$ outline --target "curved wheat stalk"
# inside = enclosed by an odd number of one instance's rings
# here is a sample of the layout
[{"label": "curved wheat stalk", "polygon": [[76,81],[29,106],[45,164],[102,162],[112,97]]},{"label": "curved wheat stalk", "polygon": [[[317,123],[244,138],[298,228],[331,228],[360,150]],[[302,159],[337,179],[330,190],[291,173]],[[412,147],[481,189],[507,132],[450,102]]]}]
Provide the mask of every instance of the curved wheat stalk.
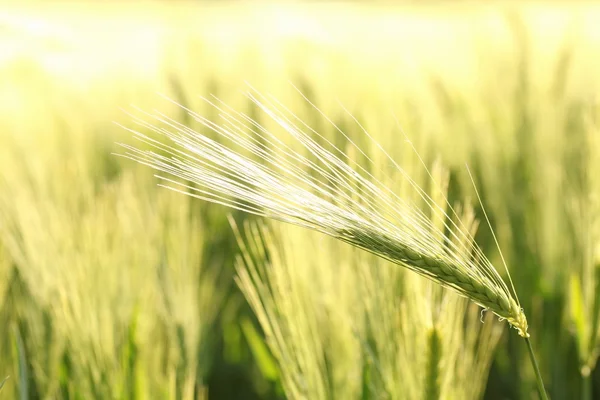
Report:
[{"label": "curved wheat stalk", "polygon": [[[518,302],[491,263],[472,242],[464,229],[449,229],[457,240],[444,240],[443,230],[448,227],[436,227],[422,210],[395,194],[362,166],[350,167],[345,154],[308,126],[273,98],[250,91],[247,96],[286,136],[279,136],[243,113],[235,111],[216,99],[206,100],[218,110],[221,122],[217,124],[183,107],[196,121],[218,135],[219,141],[197,132],[157,111],[150,113],[137,110],[141,115],[133,118],[139,125],[162,136],[159,140],[134,130],[135,137],[153,148],[145,150],[122,144],[127,150],[124,156],[170,175],[158,177],[166,182],[165,186],[189,195],[257,215],[309,228],[329,235],[421,274],[442,285],[448,287],[509,322],[524,337],[529,337],[526,317]],[[403,174],[433,212],[444,212],[407,175]],[[288,143],[290,139],[301,146],[303,154]],[[361,149],[355,146],[366,159],[371,160]],[[185,185],[175,177],[193,183]],[[475,246],[466,252],[465,246]],[[344,135],[351,145],[355,144]]]}]

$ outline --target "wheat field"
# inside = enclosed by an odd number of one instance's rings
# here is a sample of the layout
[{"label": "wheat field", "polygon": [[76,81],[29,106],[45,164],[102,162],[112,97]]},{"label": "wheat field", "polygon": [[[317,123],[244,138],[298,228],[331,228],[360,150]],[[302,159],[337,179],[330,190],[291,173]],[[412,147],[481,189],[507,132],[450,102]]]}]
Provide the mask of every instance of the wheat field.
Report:
[{"label": "wheat field", "polygon": [[[223,115],[208,102],[220,101],[258,121],[298,154],[310,157],[242,94],[250,87],[274,98],[320,135],[319,141],[340,148],[352,165],[366,170],[394,193],[429,211],[395,163],[439,203],[446,197],[473,230],[474,241],[495,266],[503,265],[492,231],[497,237],[527,321],[548,394],[553,399],[593,399],[600,395],[600,374],[596,365],[600,344],[600,179],[594,171],[600,170],[600,6],[593,3],[400,2],[364,3],[258,3],[80,2],[46,4],[33,2],[0,5],[0,398],[41,399],[524,399],[537,398],[536,380],[522,338],[496,316],[414,274],[320,233],[262,219],[166,190],[150,169],[114,154],[124,151],[118,144],[140,145],[128,129],[136,129],[133,112],[154,112],[220,140],[182,106],[215,122]],[[434,186],[427,167],[446,184]]]}]

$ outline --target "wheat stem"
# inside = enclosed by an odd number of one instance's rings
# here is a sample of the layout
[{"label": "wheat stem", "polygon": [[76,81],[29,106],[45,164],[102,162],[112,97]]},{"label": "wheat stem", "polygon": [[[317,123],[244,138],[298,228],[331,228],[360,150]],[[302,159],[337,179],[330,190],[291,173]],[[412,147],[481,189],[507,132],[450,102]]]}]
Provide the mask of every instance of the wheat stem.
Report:
[{"label": "wheat stem", "polygon": [[440,400],[440,375],[442,348],[442,343],[438,332],[436,328],[433,328],[428,334],[427,345],[428,343],[427,350],[428,350],[425,380],[425,391],[424,400]]},{"label": "wheat stem", "polygon": [[582,375],[582,400],[590,400],[593,398],[592,395],[593,394],[591,374],[586,374],[588,375]]},{"label": "wheat stem", "polygon": [[530,359],[536,375],[536,379],[539,395],[542,400],[548,400],[548,398],[544,385],[540,370],[529,338],[525,338],[528,347]]}]

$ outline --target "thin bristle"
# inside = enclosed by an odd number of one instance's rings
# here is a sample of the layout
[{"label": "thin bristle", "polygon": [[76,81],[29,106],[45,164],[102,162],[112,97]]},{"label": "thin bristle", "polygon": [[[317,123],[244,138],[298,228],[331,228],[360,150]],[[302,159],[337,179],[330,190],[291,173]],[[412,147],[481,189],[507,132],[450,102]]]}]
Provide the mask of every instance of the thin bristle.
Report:
[{"label": "thin bristle", "polygon": [[[456,291],[506,320],[519,331],[519,335],[527,337],[527,323],[524,313],[493,266],[472,242],[469,231],[455,225],[452,218],[433,221],[413,204],[399,197],[362,167],[350,168],[346,154],[325,140],[331,151],[311,137],[325,138],[312,130],[306,132],[306,125],[277,102],[252,91],[247,96],[258,108],[306,151],[308,156],[301,154],[266,128],[243,113],[237,112],[218,101],[207,101],[218,110],[222,122],[218,124],[186,109],[193,118],[218,136],[219,141],[197,132],[159,112],[149,113],[139,111],[142,116],[134,118],[136,123],[163,137],[160,141],[133,130],[136,137],[154,150],[143,150],[127,145],[126,157],[193,184],[185,184],[163,176],[166,186],[192,196],[250,213],[312,229],[324,233],[412,270]],[[405,173],[400,171],[434,213],[443,212]],[[442,231],[447,228],[454,240],[443,240]]]}]

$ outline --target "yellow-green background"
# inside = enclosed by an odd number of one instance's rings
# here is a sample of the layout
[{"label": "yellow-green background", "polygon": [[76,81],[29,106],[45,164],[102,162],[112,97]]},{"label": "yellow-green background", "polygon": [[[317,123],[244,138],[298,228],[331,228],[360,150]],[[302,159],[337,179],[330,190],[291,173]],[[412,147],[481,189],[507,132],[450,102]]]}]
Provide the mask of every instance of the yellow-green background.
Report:
[{"label": "yellow-green background", "polygon": [[[598,130],[600,76],[600,6],[593,3],[397,2],[306,3],[97,3],[11,4],[0,6],[0,379],[7,377],[0,398],[189,398],[197,387],[215,399],[283,398],[274,365],[248,305],[233,281],[233,261],[237,248],[226,218],[228,210],[159,189],[149,170],[111,154],[121,151],[115,142],[133,143],[130,133],[113,123],[131,126],[126,108],[157,109],[194,126],[187,116],[156,93],[164,94],[209,117],[216,115],[199,97],[215,94],[238,110],[253,110],[241,93],[249,85],[274,95],[307,122],[327,130],[295,90],[293,84],[354,138],[363,135],[341,106],[347,108],[387,150],[402,145],[404,131],[428,157],[440,156],[451,170],[453,187],[463,195],[474,195],[464,164],[472,168],[529,320],[535,346],[552,399],[579,398],[582,386],[577,357],[578,327],[571,315],[572,276],[578,274],[584,251],[597,255],[600,242],[581,244],[571,206],[587,195],[580,182],[582,175],[598,173],[586,163],[588,153],[598,152],[585,141]],[[486,399],[535,398],[533,378],[522,341],[506,327],[487,384]],[[492,262],[500,259],[487,229],[477,237]],[[600,373],[593,371],[592,386],[600,397]]]}]

